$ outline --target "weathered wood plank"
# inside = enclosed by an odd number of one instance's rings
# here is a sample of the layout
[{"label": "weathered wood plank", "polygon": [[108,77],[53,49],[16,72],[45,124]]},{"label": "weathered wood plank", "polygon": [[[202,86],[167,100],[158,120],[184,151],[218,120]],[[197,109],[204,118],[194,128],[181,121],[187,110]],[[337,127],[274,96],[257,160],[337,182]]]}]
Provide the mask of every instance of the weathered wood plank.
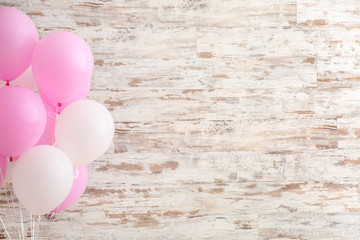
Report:
[{"label": "weathered wood plank", "polygon": [[358,14],[360,8],[356,0],[345,1],[337,0],[298,0],[297,3],[297,22],[301,24],[320,27],[326,25],[348,25],[352,26],[359,25],[360,21],[360,18]]},{"label": "weathered wood plank", "polygon": [[325,239],[342,240],[340,239],[354,240],[359,239],[360,235],[359,234],[360,230],[358,225],[359,217],[359,213],[337,214],[319,214],[315,213],[307,214],[301,214],[295,213],[291,214],[287,213],[281,213],[273,215],[262,215],[259,219],[259,239],[265,240],[272,239],[276,240],[305,239],[312,240]]}]

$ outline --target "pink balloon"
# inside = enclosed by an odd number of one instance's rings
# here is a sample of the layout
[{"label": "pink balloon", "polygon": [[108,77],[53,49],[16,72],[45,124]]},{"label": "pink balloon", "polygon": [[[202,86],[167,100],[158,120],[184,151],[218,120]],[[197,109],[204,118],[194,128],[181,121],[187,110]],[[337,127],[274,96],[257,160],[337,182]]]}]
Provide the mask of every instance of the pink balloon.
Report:
[{"label": "pink balloon", "polygon": [[0,7],[0,79],[7,81],[14,80],[28,68],[31,62],[32,55],[39,38],[36,27],[32,20],[24,13],[15,8],[5,7]]},{"label": "pink balloon", "polygon": [[86,166],[81,166],[83,167],[74,168],[74,180],[72,188],[66,199],[55,209],[52,212],[54,213],[62,211],[68,208],[73,204],[81,197],[85,190],[88,182],[88,170]]},{"label": "pink balloon", "polygon": [[55,112],[46,104],[45,105],[46,112],[47,118],[46,125],[43,133],[36,145],[53,145],[55,140],[54,133],[55,132],[56,116]]},{"label": "pink balloon", "polygon": [[73,33],[69,32],[60,31],[58,32],[54,32],[41,39],[34,52],[32,60],[32,69],[37,82],[38,90],[44,95],[53,103],[65,103],[72,100],[74,98],[91,82],[94,62],[91,50],[87,43],[80,37]]},{"label": "pink balloon", "polygon": [[5,181],[7,169],[7,158],[5,156],[1,155],[0,156],[0,171],[1,169],[0,174],[0,187],[1,187],[4,181]]},{"label": "pink balloon", "polygon": [[47,106],[52,109],[53,112],[56,113],[61,113],[63,109],[71,103],[79,100],[84,99],[87,97],[91,87],[91,82],[88,82],[87,84],[79,93],[69,100],[65,102],[61,103],[61,106],[58,106],[58,104],[53,102],[44,94],[39,90],[38,89],[39,94],[41,97],[46,106]]},{"label": "pink balloon", "polygon": [[40,138],[44,130],[46,122],[46,111],[44,105],[39,96],[32,91],[24,87],[18,86],[8,86],[0,88],[0,154],[7,156],[19,156],[36,144]]}]

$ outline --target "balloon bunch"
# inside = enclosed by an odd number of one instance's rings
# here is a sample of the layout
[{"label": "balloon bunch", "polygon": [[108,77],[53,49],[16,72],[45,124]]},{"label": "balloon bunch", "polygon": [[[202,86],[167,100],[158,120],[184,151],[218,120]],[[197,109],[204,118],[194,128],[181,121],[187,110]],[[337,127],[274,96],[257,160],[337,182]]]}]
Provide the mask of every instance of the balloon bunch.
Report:
[{"label": "balloon bunch", "polygon": [[[32,214],[37,215],[62,211],[78,200],[85,190],[88,178],[88,171],[86,165],[101,156],[111,145],[114,133],[114,124],[111,114],[103,105],[95,101],[86,99],[90,89],[94,62],[91,50],[85,41],[74,33],[62,31],[50,33],[40,40],[35,24],[26,14],[14,8],[6,7],[0,7],[0,78],[4,83],[0,90],[0,186],[4,181],[7,170],[7,158],[12,162],[11,180],[14,191],[18,199]],[[33,91],[35,86],[30,82],[35,79],[39,95]]]}]

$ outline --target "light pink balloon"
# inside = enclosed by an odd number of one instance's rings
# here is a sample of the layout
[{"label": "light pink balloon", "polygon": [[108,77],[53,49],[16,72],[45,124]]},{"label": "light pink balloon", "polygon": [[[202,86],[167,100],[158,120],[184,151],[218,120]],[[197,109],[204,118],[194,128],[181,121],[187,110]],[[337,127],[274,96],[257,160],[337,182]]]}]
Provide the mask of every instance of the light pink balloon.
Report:
[{"label": "light pink balloon", "polygon": [[56,116],[55,112],[46,104],[45,105],[46,112],[47,118],[46,125],[43,133],[36,145],[53,145],[55,140],[54,133],[55,132]]},{"label": "light pink balloon", "polygon": [[72,188],[66,199],[55,209],[52,212],[54,213],[62,211],[68,208],[76,202],[81,197],[85,190],[88,182],[88,170],[86,166],[84,166],[80,167],[74,168],[74,180]]},{"label": "light pink balloon", "polygon": [[36,27],[32,20],[24,13],[15,8],[5,7],[0,7],[0,79],[7,81],[11,81],[16,78],[28,68],[31,62],[32,55],[39,38]]},{"label": "light pink balloon", "polygon": [[87,97],[91,87],[91,82],[88,82],[86,86],[76,95],[69,100],[65,102],[61,103],[61,106],[58,106],[58,104],[54,102],[53,102],[44,94],[39,90],[38,89],[39,94],[41,97],[46,106],[47,106],[52,109],[53,112],[56,113],[61,113],[63,109],[71,103],[79,100],[84,99]]},{"label": "light pink balloon", "polygon": [[91,82],[94,62],[91,50],[87,43],[80,37],[73,33],[69,32],[60,31],[58,32],[54,32],[41,39],[34,52],[32,60],[32,69],[37,82],[38,90],[44,95],[53,103],[65,103],[72,100],[74,98]]},{"label": "light pink balloon", "polygon": [[1,187],[4,181],[5,181],[7,169],[7,158],[5,156],[1,155],[0,156],[0,171],[1,169],[0,174],[0,187]]},{"label": "light pink balloon", "polygon": [[0,88],[0,154],[7,156],[19,156],[36,144],[40,138],[44,130],[46,122],[46,111],[44,105],[39,96],[32,91],[24,87],[18,86],[8,86]]}]

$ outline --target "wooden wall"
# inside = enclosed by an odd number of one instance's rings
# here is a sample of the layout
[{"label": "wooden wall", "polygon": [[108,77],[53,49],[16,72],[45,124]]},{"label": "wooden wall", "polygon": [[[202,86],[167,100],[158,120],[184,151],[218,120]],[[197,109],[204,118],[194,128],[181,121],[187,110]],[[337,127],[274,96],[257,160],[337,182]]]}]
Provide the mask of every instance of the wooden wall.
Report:
[{"label": "wooden wall", "polygon": [[[306,240],[360,240],[360,2],[356,0],[93,0],[84,1],[46,0],[0,0],[0,5],[16,7],[25,12],[34,20],[42,37],[53,31],[71,31],[83,37],[92,48],[95,60],[95,67],[90,98],[103,103],[110,109],[116,123],[114,146],[90,167],[90,181],[86,192],[79,202],[50,221],[42,217],[37,235],[41,239],[84,239],[197,240],[210,239],[239,240],[299,239]],[[9,222],[13,213],[8,207],[3,194],[0,209],[4,220]]]}]

